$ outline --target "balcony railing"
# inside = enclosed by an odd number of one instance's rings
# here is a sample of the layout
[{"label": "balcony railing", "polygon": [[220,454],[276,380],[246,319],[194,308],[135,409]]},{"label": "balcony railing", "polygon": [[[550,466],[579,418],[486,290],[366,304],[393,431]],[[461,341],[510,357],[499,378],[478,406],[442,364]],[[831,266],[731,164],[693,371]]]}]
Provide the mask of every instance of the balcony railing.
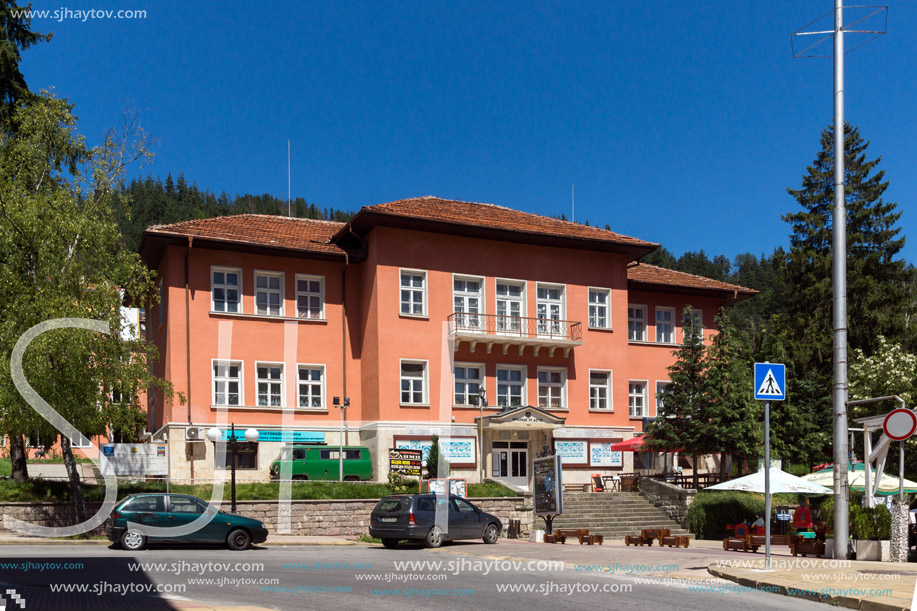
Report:
[{"label": "balcony railing", "polygon": [[533,346],[536,357],[540,348],[549,348],[552,356],[556,348],[562,348],[566,357],[571,348],[582,344],[582,322],[575,321],[460,312],[455,312],[448,317],[450,333],[457,342],[456,349],[461,342],[469,342],[473,351],[477,343],[484,343],[489,353],[493,344],[502,344],[504,355],[510,345],[518,345],[520,356],[525,346]]}]

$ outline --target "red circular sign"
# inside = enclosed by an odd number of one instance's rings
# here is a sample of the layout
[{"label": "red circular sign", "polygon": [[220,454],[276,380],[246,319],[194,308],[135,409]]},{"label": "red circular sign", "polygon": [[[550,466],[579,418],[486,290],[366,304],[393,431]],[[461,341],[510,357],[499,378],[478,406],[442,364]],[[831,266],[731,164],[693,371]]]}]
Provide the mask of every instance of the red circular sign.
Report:
[{"label": "red circular sign", "polygon": [[886,416],[883,425],[884,433],[891,439],[895,441],[904,441],[914,434],[917,429],[917,415],[914,411],[904,408],[900,408],[892,411]]}]

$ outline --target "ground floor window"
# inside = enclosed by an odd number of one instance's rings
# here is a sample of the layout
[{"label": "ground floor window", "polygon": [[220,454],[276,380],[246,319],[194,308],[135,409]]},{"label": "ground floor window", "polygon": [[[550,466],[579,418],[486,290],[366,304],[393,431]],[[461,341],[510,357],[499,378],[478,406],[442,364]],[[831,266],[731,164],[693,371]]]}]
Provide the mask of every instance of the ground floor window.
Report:
[{"label": "ground floor window", "polygon": [[[237,469],[248,470],[256,470],[258,467],[257,455],[258,457],[258,442],[237,442]],[[225,459],[222,465],[218,462],[219,456],[215,449],[215,468],[220,469],[220,468],[231,469],[233,454],[228,443],[226,445]]]}]

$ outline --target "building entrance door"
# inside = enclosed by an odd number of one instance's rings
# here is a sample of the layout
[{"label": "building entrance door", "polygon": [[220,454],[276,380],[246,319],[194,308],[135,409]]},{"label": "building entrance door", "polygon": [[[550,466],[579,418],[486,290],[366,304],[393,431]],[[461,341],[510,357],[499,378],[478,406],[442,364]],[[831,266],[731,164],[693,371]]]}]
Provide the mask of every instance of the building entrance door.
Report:
[{"label": "building entrance door", "polygon": [[497,479],[518,487],[527,488],[529,483],[528,442],[505,442],[493,441],[493,477]]}]

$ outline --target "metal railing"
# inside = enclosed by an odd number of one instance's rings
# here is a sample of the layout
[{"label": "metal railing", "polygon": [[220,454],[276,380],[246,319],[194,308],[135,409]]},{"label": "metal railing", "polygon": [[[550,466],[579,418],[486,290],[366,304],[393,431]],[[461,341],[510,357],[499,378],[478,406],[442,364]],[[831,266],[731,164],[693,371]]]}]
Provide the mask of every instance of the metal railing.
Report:
[{"label": "metal railing", "polygon": [[500,336],[508,338],[565,340],[570,341],[582,341],[582,322],[542,318],[519,317],[502,315],[456,312],[448,317],[450,333],[475,333],[491,336]]}]

